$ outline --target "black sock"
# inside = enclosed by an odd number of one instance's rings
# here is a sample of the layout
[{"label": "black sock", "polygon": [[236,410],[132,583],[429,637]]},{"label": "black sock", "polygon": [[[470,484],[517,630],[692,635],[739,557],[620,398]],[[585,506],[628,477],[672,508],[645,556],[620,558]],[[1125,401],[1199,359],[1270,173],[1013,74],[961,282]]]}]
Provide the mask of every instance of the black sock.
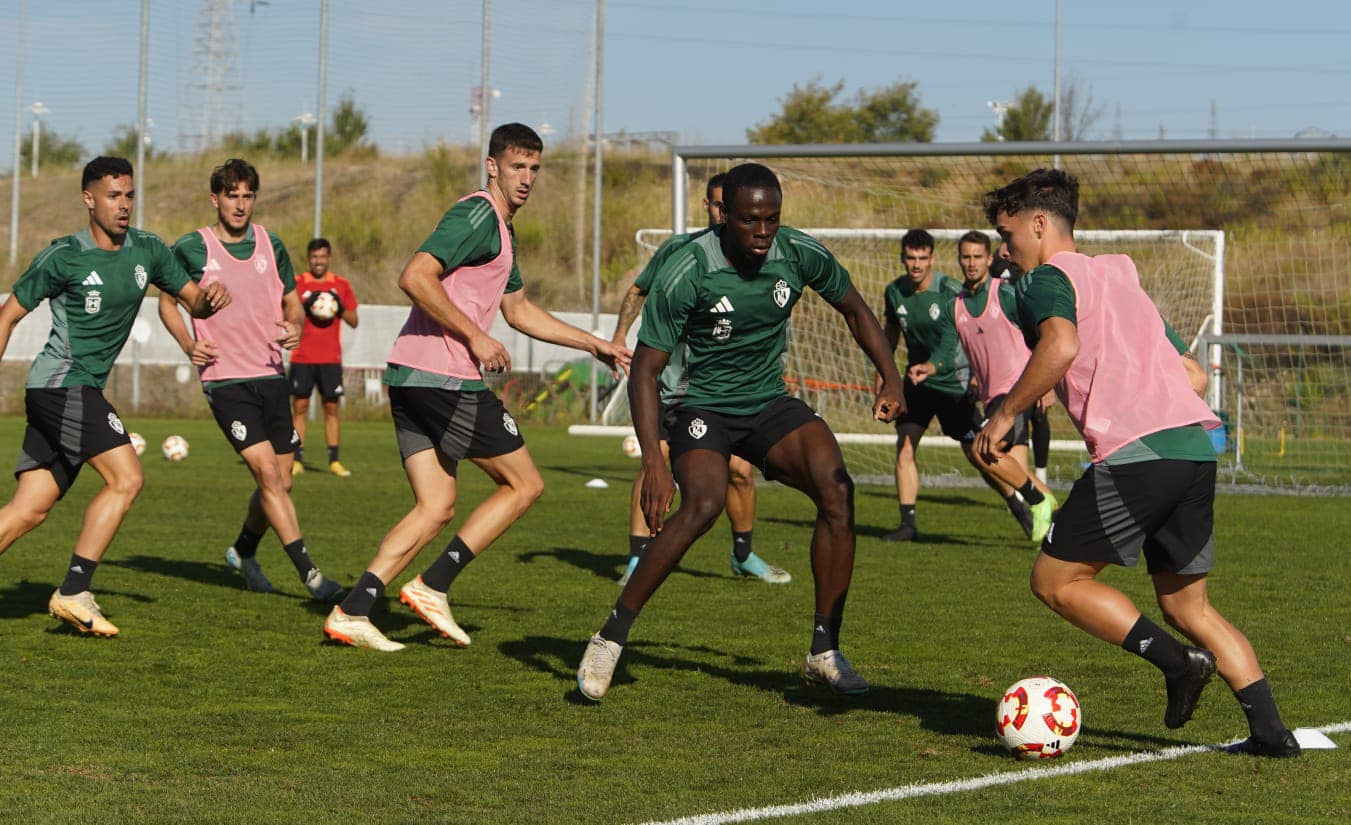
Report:
[{"label": "black sock", "polygon": [[753,530],[741,532],[733,531],[733,545],[732,552],[738,562],[743,563],[747,560],[752,553],[752,548]]},{"label": "black sock", "polygon": [[641,558],[642,555],[647,545],[650,540],[650,536],[633,535],[629,535],[629,558]]},{"label": "black sock", "polygon": [[900,511],[901,525],[908,525],[912,527],[916,526],[916,504],[900,504]]},{"label": "black sock", "polygon": [[285,544],[283,548],[295,567],[302,581],[316,568],[309,556],[302,537],[290,543]]},{"label": "black sock", "polygon": [[294,455],[294,459],[295,461],[303,464],[304,458],[304,451],[302,445],[298,445]]},{"label": "black sock", "polygon": [[1188,660],[1184,646],[1173,637],[1142,614],[1121,644],[1122,648],[1145,659],[1160,669],[1167,678],[1181,675],[1186,669]]},{"label": "black sock", "polygon": [[342,611],[349,616],[355,616],[368,617],[372,611],[375,603],[383,594],[386,586],[373,572],[365,571],[341,604]]},{"label": "black sock", "polygon": [[1247,718],[1252,736],[1264,742],[1279,742],[1286,728],[1281,718],[1267,679],[1263,678],[1235,692],[1236,697]]},{"label": "black sock", "polygon": [[1025,482],[1017,491],[1028,505],[1037,505],[1044,501],[1044,494],[1035,485],[1029,477]]},{"label": "black sock", "polygon": [[628,636],[632,626],[638,615],[638,611],[632,610],[617,602],[599,633],[600,636],[609,641],[622,645],[626,644]]},{"label": "black sock", "polygon": [[60,593],[65,596],[72,596],[90,589],[92,577],[99,563],[72,553],[70,565],[64,580],[59,589]]},{"label": "black sock", "polygon": [[328,459],[330,463],[337,462],[339,459],[339,445],[328,445],[327,449],[328,451]]},{"label": "black sock", "polygon": [[810,653],[814,655],[839,648],[839,635],[842,618],[834,618],[820,614],[814,614],[813,625],[813,632]]},{"label": "black sock", "polygon": [[457,534],[447,546],[443,553],[439,555],[421,576],[424,585],[439,592],[446,593],[454,579],[475,556]]},{"label": "black sock", "polygon": [[258,546],[262,538],[262,534],[253,534],[245,525],[233,545],[238,555],[242,558],[251,558],[256,556]]}]

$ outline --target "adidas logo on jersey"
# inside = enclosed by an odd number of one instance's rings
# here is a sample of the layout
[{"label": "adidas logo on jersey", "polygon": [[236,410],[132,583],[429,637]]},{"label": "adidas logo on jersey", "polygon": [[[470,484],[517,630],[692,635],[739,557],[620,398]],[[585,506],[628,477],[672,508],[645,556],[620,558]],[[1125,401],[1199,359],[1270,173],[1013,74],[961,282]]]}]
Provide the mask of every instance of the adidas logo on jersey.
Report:
[{"label": "adidas logo on jersey", "polygon": [[711,313],[725,313],[734,311],[734,308],[728,297],[724,295],[719,300],[709,311]]},{"label": "adidas logo on jersey", "polygon": [[91,271],[87,277],[82,281],[82,285],[89,286],[96,286],[103,285],[104,282],[96,271]]},{"label": "adidas logo on jersey", "polygon": [[1143,655],[1152,644],[1153,640],[1152,637],[1141,640],[1139,643],[1139,654]]}]

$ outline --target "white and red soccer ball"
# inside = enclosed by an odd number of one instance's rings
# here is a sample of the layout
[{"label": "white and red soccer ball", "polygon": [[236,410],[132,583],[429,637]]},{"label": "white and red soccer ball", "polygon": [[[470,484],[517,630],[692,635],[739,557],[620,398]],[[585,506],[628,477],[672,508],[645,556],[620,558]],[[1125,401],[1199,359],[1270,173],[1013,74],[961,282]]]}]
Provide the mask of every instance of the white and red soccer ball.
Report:
[{"label": "white and red soccer ball", "polygon": [[633,434],[629,434],[624,437],[621,446],[623,453],[630,458],[641,458],[642,452],[638,438]]},{"label": "white and red soccer ball", "polygon": [[339,303],[336,297],[330,292],[325,291],[318,294],[310,305],[308,311],[313,318],[320,321],[327,321],[332,319],[338,314]]},{"label": "white and red soccer ball", "polygon": [[170,435],[162,442],[161,449],[164,458],[170,461],[175,462],[183,461],[188,456],[189,448],[187,440],[181,436],[177,435]]},{"label": "white and red soccer ball", "polygon": [[145,452],[147,445],[145,438],[137,432],[130,432],[127,437],[137,456],[141,456]]},{"label": "white and red soccer ball", "polygon": [[1051,759],[1063,755],[1074,743],[1082,726],[1082,712],[1077,697],[1066,685],[1050,677],[1038,676],[1017,681],[1006,690],[996,709],[996,733],[1011,755],[1021,760]]}]

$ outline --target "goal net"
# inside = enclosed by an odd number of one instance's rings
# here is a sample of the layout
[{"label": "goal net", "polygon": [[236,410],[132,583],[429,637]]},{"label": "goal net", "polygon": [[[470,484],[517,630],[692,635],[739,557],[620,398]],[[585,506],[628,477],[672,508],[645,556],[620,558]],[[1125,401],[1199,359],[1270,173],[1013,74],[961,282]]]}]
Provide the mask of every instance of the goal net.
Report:
[{"label": "goal net", "polygon": [[[905,227],[940,228],[935,269],[956,274],[955,237],[968,228],[987,230],[981,205],[982,194],[1033,169],[1057,165],[1077,176],[1081,186],[1076,238],[1086,253],[1125,252],[1135,257],[1146,289],[1169,321],[1192,345],[1212,376],[1207,399],[1227,423],[1229,438],[1219,461],[1223,480],[1268,489],[1351,493],[1351,372],[1348,367],[1351,325],[1351,140],[1169,141],[1051,144],[939,144],[677,147],[672,166],[673,227],[702,223],[699,202],[707,177],[750,159],[774,169],[784,188],[783,222],[816,233],[843,262],[874,311],[881,310],[883,286],[900,274],[898,240]],[[860,479],[890,481],[895,449],[890,428],[868,421],[873,371],[835,313],[818,299],[799,303],[785,374],[791,388],[822,410],[834,429],[878,441],[845,446],[851,469]],[[959,453],[934,436],[920,448],[919,464],[929,484],[970,473]],[[1078,475],[1086,453],[1070,450],[1053,453],[1051,472],[1063,482]],[[1057,406],[1052,418],[1052,439],[1073,444],[1076,435]],[[661,241],[661,233],[639,233],[642,255]]]}]

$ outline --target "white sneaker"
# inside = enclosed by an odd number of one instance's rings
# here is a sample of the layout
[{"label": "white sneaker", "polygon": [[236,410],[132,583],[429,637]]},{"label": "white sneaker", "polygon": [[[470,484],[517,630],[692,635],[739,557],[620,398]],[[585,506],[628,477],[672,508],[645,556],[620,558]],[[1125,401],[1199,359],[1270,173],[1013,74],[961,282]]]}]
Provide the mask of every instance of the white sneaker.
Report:
[{"label": "white sneaker", "polygon": [[242,558],[233,545],[226,550],[225,557],[228,564],[233,568],[241,572],[245,580],[246,586],[249,591],[268,593],[273,591],[273,586],[261,570],[261,566],[256,557]]},{"label": "white sneaker", "polygon": [[807,656],[804,666],[804,676],[809,683],[826,685],[837,695],[860,695],[868,693],[870,688],[868,682],[854,670],[849,662],[837,648],[818,654]]},{"label": "white sneaker", "polygon": [[120,630],[104,617],[91,592],[86,590],[70,596],[63,595],[58,588],[52,595],[49,601],[49,615],[66,621],[81,632],[106,637],[117,636]]},{"label": "white sneaker", "polygon": [[368,617],[349,616],[343,612],[340,606],[335,606],[328,616],[324,625],[324,632],[328,637],[356,647],[364,647],[383,652],[394,652],[404,649],[405,645],[389,640],[371,623]]},{"label": "white sneaker", "polygon": [[623,645],[604,639],[598,634],[590,638],[577,673],[577,683],[579,690],[586,699],[599,702],[608,690],[623,649]]},{"label": "white sneaker", "polygon": [[315,600],[326,603],[334,603],[345,594],[345,590],[335,581],[328,578],[317,568],[312,568],[303,581],[305,585]]},{"label": "white sneaker", "polygon": [[471,638],[455,621],[448,604],[447,594],[434,590],[423,583],[420,575],[400,588],[399,599],[425,621],[441,633],[443,637],[450,639],[460,646],[467,646],[471,644]]}]

